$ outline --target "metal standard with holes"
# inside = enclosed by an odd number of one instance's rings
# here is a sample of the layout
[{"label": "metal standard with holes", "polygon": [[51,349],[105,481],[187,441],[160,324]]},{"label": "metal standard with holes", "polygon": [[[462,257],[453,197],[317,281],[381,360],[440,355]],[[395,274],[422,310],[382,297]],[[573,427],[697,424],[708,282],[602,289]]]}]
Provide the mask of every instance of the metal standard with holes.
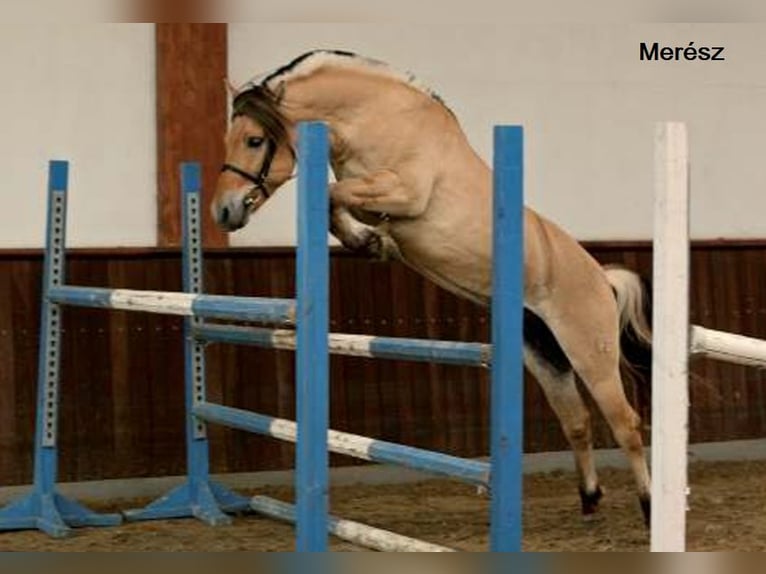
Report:
[{"label": "metal standard with holes", "polygon": [[[196,294],[202,294],[202,263],[199,202],[199,193],[193,190],[199,190],[200,177],[199,167],[195,164],[185,164],[182,168],[182,188],[185,198],[183,221],[187,227],[184,234],[184,262],[184,291]],[[204,344],[193,337],[194,330],[202,325],[202,319],[196,316],[184,318],[185,350],[191,373],[192,388],[188,392],[192,394],[192,408],[204,400],[206,395],[205,384],[205,367]],[[193,427],[193,435],[195,439],[206,438],[206,427],[203,421],[191,416],[190,423]]]},{"label": "metal standard with holes", "polygon": [[36,427],[34,450],[34,474],[32,492],[0,510],[0,530],[39,529],[54,537],[65,537],[71,532],[70,526],[109,526],[121,523],[121,516],[117,514],[98,514],[57,492],[57,436],[59,397],[61,311],[59,305],[49,295],[64,282],[65,266],[66,204],[68,181],[68,163],[64,161],[51,161],[49,165],[48,188],[48,205],[45,253],[43,275],[41,320],[38,370]]},{"label": "metal standard with holes", "polygon": [[[42,445],[46,447],[56,446],[58,407],[58,398],[60,354],[60,306],[47,300],[44,304],[42,323],[42,349],[39,368],[44,377],[43,390],[44,397]],[[64,215],[66,204],[66,193],[64,189],[56,189],[51,192],[53,211],[49,224],[51,228],[50,232],[51,254],[44,273],[44,289],[47,294],[52,287],[58,287],[64,283],[64,261],[65,224]]]},{"label": "metal standard with holes", "polygon": [[[241,512],[249,508],[248,499],[211,480],[209,466],[209,447],[205,422],[194,415],[194,408],[206,400],[204,344],[192,336],[193,329],[201,324],[201,319],[195,316],[185,316],[184,321],[184,341],[185,363],[184,392],[186,424],[187,478],[182,484],[143,508],[124,511],[125,519],[133,521],[167,518],[196,517],[210,525],[224,525],[232,523],[226,512]],[[182,225],[183,234],[182,251],[183,289],[192,296],[200,295],[203,287],[203,265],[200,212],[201,176],[199,163],[184,163],[181,167],[181,183],[183,196]]]}]

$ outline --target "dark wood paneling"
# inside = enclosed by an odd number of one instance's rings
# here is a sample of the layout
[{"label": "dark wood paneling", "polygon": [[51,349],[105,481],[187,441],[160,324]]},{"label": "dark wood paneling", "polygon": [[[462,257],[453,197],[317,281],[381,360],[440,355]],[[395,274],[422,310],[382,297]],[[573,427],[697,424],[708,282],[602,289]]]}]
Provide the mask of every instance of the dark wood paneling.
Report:
[{"label": "dark wood paneling", "polygon": [[189,22],[196,22],[213,19],[215,15],[211,14],[211,4],[205,0],[139,0],[128,3],[123,3],[123,11],[120,22],[145,22],[150,21],[155,23],[178,22],[182,21]]},{"label": "dark wood paneling", "polygon": [[[180,220],[179,163],[183,161],[200,161],[203,169],[203,205],[209,205],[217,176],[224,157],[223,138],[226,128],[227,95],[224,83],[227,73],[227,24],[172,23],[156,24],[157,91],[158,207],[158,242],[160,246],[176,246],[180,244]],[[205,244],[211,246],[227,245],[227,236],[216,229],[210,217],[203,217]]]},{"label": "dark wood paneling", "polygon": [[[60,441],[61,480],[178,474],[184,471],[182,322],[179,317],[68,308],[64,316],[63,370]],[[338,429],[468,456],[487,454],[488,379],[480,369],[335,357],[332,361],[332,425]],[[339,332],[484,341],[490,336],[487,311],[444,292],[401,265],[366,262],[341,252],[332,256],[332,329]],[[39,251],[0,253],[0,427],[0,484],[29,483],[31,474],[38,335],[41,259]],[[766,245],[693,245],[691,317],[697,324],[766,338]],[[697,359],[692,366],[690,429],[695,442],[766,436],[765,375],[756,370]],[[288,418],[294,417],[293,354],[212,344],[208,351],[208,389],[211,400]],[[76,251],[69,258],[68,277],[71,284],[165,290],[180,290],[180,255],[173,249],[154,250]],[[211,250],[206,257],[206,290],[211,293],[291,297],[294,289],[294,257],[290,250],[237,250]],[[216,473],[292,467],[293,446],[221,427],[211,427],[212,465]],[[534,381],[526,380],[525,447],[528,452],[567,448],[559,426]],[[647,243],[630,245],[590,244],[590,249],[601,262],[624,263],[648,276],[651,272],[651,247]],[[614,445],[601,416],[595,416],[595,438],[598,446]],[[348,459],[333,457],[333,464],[349,464]],[[636,400],[636,389],[628,388],[629,396]]]}]

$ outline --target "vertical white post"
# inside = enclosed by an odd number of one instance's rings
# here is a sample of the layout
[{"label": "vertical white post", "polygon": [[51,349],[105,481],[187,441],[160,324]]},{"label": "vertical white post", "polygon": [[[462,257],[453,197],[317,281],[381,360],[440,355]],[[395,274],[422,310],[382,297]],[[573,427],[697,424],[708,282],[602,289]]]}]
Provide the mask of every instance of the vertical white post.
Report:
[{"label": "vertical white post", "polygon": [[653,479],[652,486],[651,550],[660,552],[685,551],[687,490],[689,309],[689,165],[686,127],[683,123],[670,122],[657,125],[655,137],[654,280],[651,455]]}]

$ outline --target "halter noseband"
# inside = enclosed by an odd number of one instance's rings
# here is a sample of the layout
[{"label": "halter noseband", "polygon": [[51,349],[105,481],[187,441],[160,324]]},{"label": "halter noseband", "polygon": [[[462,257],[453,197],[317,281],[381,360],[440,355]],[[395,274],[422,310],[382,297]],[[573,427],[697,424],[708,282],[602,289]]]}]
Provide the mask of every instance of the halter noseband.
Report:
[{"label": "halter noseband", "polygon": [[247,209],[256,203],[255,191],[265,200],[271,196],[265,184],[276,152],[276,144],[271,138],[267,142],[266,154],[258,174],[253,174],[229,163],[222,164],[221,172],[230,171],[253,183],[253,187],[247,194],[244,199],[244,204]]}]

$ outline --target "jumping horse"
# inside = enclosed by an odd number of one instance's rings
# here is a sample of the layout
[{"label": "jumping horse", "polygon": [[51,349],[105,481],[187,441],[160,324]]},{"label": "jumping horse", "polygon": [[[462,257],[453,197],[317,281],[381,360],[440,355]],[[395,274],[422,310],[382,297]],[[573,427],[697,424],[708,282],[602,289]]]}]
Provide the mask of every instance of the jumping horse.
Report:
[{"label": "jumping horse", "polygon": [[[233,119],[225,139],[226,157],[210,210],[219,227],[231,231],[241,228],[258,208],[292,176],[295,167],[296,123],[305,120],[322,120],[329,125],[332,168],[336,181],[330,185],[331,232],[348,248],[379,258],[396,258],[449,291],[483,305],[490,303],[492,254],[492,170],[471,147],[454,114],[437,95],[410,75],[398,72],[382,62],[341,51],[314,50],[232,92]],[[602,495],[593,458],[590,416],[576,383],[578,377],[595,401],[630,462],[646,522],[650,512],[650,478],[640,432],[640,419],[626,398],[622,380],[632,366],[626,356],[647,356],[651,343],[646,287],[638,275],[623,268],[603,268],[566,231],[527,207],[524,214],[524,364],[542,388],[574,452],[583,515],[595,513]]]}]

